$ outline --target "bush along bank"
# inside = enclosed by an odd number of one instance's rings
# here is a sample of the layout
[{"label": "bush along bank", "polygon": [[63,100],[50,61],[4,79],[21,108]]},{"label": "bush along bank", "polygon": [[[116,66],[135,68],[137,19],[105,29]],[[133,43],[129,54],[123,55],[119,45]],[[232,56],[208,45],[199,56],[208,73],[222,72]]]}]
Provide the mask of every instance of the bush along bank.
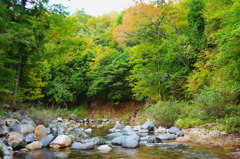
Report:
[{"label": "bush along bank", "polygon": [[[222,99],[214,103],[214,97],[209,95],[207,100],[205,93],[204,95],[201,95],[191,102],[159,102],[156,104],[150,105],[146,105],[142,108],[137,116],[136,121],[140,123],[144,122],[144,119],[149,118],[153,121],[159,126],[167,128],[174,126],[180,128],[185,135],[175,141],[180,142],[190,142],[205,145],[224,147],[240,147],[240,133],[239,135],[240,130],[239,105],[227,105],[226,99]],[[224,105],[225,109],[221,109]]]}]

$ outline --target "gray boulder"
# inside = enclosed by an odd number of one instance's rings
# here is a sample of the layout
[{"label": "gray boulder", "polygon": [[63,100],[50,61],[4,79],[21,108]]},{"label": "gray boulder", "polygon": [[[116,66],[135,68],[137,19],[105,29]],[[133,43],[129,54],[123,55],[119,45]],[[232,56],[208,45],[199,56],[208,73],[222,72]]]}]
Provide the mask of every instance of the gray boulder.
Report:
[{"label": "gray boulder", "polygon": [[122,145],[123,147],[128,148],[135,148],[139,146],[139,142],[136,140],[129,140],[125,139]]},{"label": "gray boulder", "polygon": [[113,141],[111,143],[114,145],[120,145],[120,147],[123,143],[123,141],[124,143],[127,136],[121,136],[117,137],[111,140]]},{"label": "gray boulder", "polygon": [[122,124],[117,123],[114,127],[114,129],[118,129],[122,130],[124,127]]},{"label": "gray boulder", "polygon": [[34,141],[36,138],[36,136],[32,133],[27,135],[24,137],[24,139],[26,143],[30,143]]},{"label": "gray boulder", "polygon": [[87,150],[94,149],[95,145],[95,143],[94,142],[86,143],[83,144],[78,142],[76,142],[72,144],[71,147],[72,149],[83,150]]},{"label": "gray boulder", "polygon": [[53,142],[54,136],[51,134],[48,135],[42,139],[40,140],[40,144],[41,143],[43,147],[47,147],[50,143],[52,140]]},{"label": "gray boulder", "polygon": [[176,135],[172,134],[163,134],[156,137],[162,140],[174,140],[178,137]]},{"label": "gray boulder", "polygon": [[23,135],[29,134],[34,132],[35,128],[30,124],[19,124],[20,129],[20,133],[25,134]]},{"label": "gray boulder", "polygon": [[175,134],[175,135],[182,130],[178,129],[180,128],[174,127],[172,127],[167,131],[171,134]]},{"label": "gray boulder", "polygon": [[3,156],[0,156],[0,158],[3,157],[5,159],[5,158],[8,159],[6,158],[12,159],[12,148],[11,147],[7,147],[0,139],[0,155],[2,150],[3,155],[2,153]]},{"label": "gray boulder", "polygon": [[9,128],[6,126],[5,125],[1,125],[0,128],[0,137],[3,136],[7,135],[8,131],[9,133]]},{"label": "gray boulder", "polygon": [[36,125],[32,119],[26,115],[22,115],[24,116],[19,116],[18,119],[22,124],[29,124],[33,126],[34,127],[36,127]]},{"label": "gray boulder", "polygon": [[9,126],[10,131],[15,132],[21,132],[21,130],[19,124],[15,122],[11,122]]},{"label": "gray boulder", "polygon": [[26,143],[22,134],[17,132],[11,132],[7,134],[9,135],[8,136],[7,141],[8,145],[12,147],[14,149],[19,149],[25,146],[26,144]]},{"label": "gray boulder", "polygon": [[142,126],[143,129],[148,129],[149,131],[153,131],[155,126],[153,122],[149,121],[145,122]]},{"label": "gray boulder", "polygon": [[111,139],[121,136],[123,136],[123,134],[119,132],[115,132],[117,133],[111,133],[106,136],[106,138]]}]

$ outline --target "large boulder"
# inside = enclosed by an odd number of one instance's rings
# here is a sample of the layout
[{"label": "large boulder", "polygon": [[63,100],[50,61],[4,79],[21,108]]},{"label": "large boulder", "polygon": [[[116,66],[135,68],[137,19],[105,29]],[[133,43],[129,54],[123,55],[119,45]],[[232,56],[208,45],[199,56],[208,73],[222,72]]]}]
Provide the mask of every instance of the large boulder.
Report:
[{"label": "large boulder", "polygon": [[14,149],[19,149],[25,146],[26,144],[25,140],[24,142],[24,137],[21,133],[15,132],[11,132],[8,134],[8,138],[7,141],[8,145],[12,147]]},{"label": "large boulder", "polygon": [[137,148],[139,146],[139,142],[135,140],[128,140],[126,138],[122,145],[123,147],[128,148]]},{"label": "large boulder", "polygon": [[120,136],[118,137],[117,137],[113,139],[112,139],[111,143],[114,145],[122,145],[125,140],[127,136]]},{"label": "large boulder", "polygon": [[15,132],[19,132],[20,133],[21,132],[20,125],[16,122],[9,122],[9,127],[10,131]]},{"label": "large boulder", "polygon": [[42,139],[47,136],[48,132],[48,131],[46,127],[42,125],[38,125],[35,129],[34,133],[38,141],[39,140],[40,141]]},{"label": "large boulder", "polygon": [[12,148],[11,147],[7,147],[0,139],[0,156],[1,154],[2,152],[2,157],[1,155],[0,158],[3,157],[5,159],[5,158],[8,159],[6,158],[12,159]]},{"label": "large boulder", "polygon": [[51,134],[48,135],[44,137],[44,138],[40,140],[40,144],[41,143],[43,147],[47,147],[54,138],[55,137]]},{"label": "large boulder", "polygon": [[3,136],[7,135],[8,132],[9,134],[9,128],[8,127],[4,125],[0,125],[0,137]]},{"label": "large boulder", "polygon": [[139,146],[140,138],[138,135],[130,135],[132,136],[127,136],[122,144],[123,147],[128,148],[135,148]]},{"label": "large boulder", "polygon": [[33,133],[29,134],[24,137],[24,139],[26,143],[30,143],[34,141],[36,137]]},{"label": "large boulder", "polygon": [[70,146],[72,142],[70,138],[68,136],[64,135],[60,135],[58,136],[50,143],[50,147],[56,149]]},{"label": "large boulder", "polygon": [[148,129],[149,131],[153,131],[155,126],[153,122],[149,121],[145,122],[142,126],[143,129]]},{"label": "large boulder", "polygon": [[172,134],[163,134],[156,137],[162,140],[174,140],[178,137],[176,135]]},{"label": "large boulder", "polygon": [[33,125],[29,124],[19,124],[20,129],[20,133],[25,134],[23,135],[29,134],[34,132],[35,128],[34,129]]},{"label": "large boulder", "polygon": [[56,137],[56,136],[63,135],[68,133],[67,128],[67,126],[62,123],[55,120],[53,121],[49,124],[50,132],[52,135]]},{"label": "large boulder", "polygon": [[81,150],[85,150],[94,149],[95,143],[94,142],[84,143],[84,144],[77,142],[76,142],[72,144],[71,147],[73,149]]},{"label": "large boulder", "polygon": [[102,152],[108,152],[112,151],[112,148],[110,146],[106,145],[102,145],[97,148],[97,149],[101,151]]},{"label": "large boulder", "polygon": [[34,127],[36,127],[36,125],[32,119],[26,115],[20,115],[19,117],[18,115],[18,120],[23,124],[29,124],[33,126]]},{"label": "large boulder", "polygon": [[178,132],[182,132],[181,131],[179,128],[175,127],[172,127],[167,131],[171,134],[175,134],[176,136]]},{"label": "large boulder", "polygon": [[36,141],[31,143],[27,145],[26,144],[26,149],[28,149],[30,151],[38,150],[42,148],[42,144],[38,141]]},{"label": "large boulder", "polygon": [[119,132],[115,132],[117,133],[111,133],[107,135],[106,134],[106,138],[111,139],[121,136],[123,136],[123,134]]},{"label": "large boulder", "polygon": [[117,123],[116,125],[115,123],[114,129],[119,129],[121,130],[125,127],[121,124]]}]

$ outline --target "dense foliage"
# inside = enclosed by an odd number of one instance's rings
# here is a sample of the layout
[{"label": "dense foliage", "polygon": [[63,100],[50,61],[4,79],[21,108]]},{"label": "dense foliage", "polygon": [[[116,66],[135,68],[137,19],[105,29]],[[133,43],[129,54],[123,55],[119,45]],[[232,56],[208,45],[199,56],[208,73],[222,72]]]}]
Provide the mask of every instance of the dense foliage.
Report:
[{"label": "dense foliage", "polygon": [[[218,122],[224,124],[227,130],[239,131],[239,110],[240,95],[240,0],[183,0],[175,1],[153,0],[147,3],[136,1],[136,5],[132,6],[120,13],[113,13],[97,17],[90,16],[79,10],[74,15],[69,15],[61,5],[47,6],[47,0],[2,0],[0,4],[0,101],[3,105],[8,103],[13,108],[25,103],[37,103],[41,102],[47,105],[58,106],[65,106],[75,103],[88,103],[94,100],[117,103],[128,100],[140,100],[154,105],[146,109],[153,114],[154,118],[166,123],[179,125],[183,127],[190,127],[203,122]],[[164,118],[167,113],[169,118]]]}]

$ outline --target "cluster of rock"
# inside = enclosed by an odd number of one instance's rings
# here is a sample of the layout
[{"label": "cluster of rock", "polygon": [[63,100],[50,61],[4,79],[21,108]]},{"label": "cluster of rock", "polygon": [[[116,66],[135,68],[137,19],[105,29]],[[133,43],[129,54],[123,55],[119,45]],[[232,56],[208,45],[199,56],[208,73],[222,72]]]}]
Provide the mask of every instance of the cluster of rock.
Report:
[{"label": "cluster of rock", "polygon": [[[181,130],[175,127],[171,127],[170,129],[161,128],[156,128],[153,122],[148,121],[142,125],[135,126],[133,127],[129,126],[125,126],[125,127],[121,124],[116,124],[113,129],[108,130],[113,133],[111,133],[106,136],[106,138],[111,139],[111,140],[110,144],[115,145],[119,145],[125,148],[136,148],[140,145],[144,145],[148,146],[149,145],[154,146],[154,144],[159,144],[163,143],[163,140],[175,140],[177,137],[185,135],[181,132]],[[149,131],[154,133],[154,135],[149,135]]]},{"label": "cluster of rock", "polygon": [[[0,118],[0,158],[8,159],[12,158],[12,151],[16,149],[18,153],[25,153],[29,151],[39,150],[45,147],[49,147],[55,149],[63,148],[66,147],[70,147],[74,149],[93,149],[97,145],[102,145],[106,143],[97,137],[92,137],[88,136],[93,132],[91,128],[86,129],[80,128],[80,123],[73,121],[75,120],[70,120],[59,118],[56,120],[51,121],[47,128],[43,125],[36,125],[32,119],[25,114],[16,113],[17,119],[8,118],[4,120]],[[110,148],[106,145],[98,148],[104,151],[109,151]]]},{"label": "cluster of rock", "polygon": [[[203,145],[213,146],[222,147],[239,147],[240,145],[240,138],[238,134],[228,134],[227,132],[223,131],[222,132],[217,130],[210,131],[209,129],[202,127],[196,127],[198,128],[193,128],[185,129],[181,130],[185,133],[184,137],[180,137],[175,141],[182,143],[190,142],[193,143]],[[211,126],[214,127],[214,125]]]}]

